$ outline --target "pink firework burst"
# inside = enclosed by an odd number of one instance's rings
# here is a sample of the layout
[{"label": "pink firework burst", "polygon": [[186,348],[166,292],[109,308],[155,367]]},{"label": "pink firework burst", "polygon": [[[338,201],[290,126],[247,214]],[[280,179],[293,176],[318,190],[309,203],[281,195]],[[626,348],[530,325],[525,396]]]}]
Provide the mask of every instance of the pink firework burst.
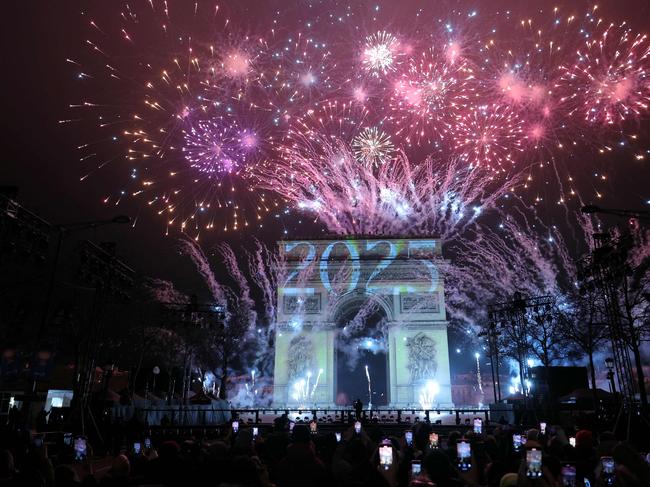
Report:
[{"label": "pink firework burst", "polygon": [[205,120],[201,120],[191,125],[188,129],[184,130],[184,145],[181,150],[185,158],[192,168],[209,175],[220,176],[237,173],[242,169],[246,161],[258,146],[258,139],[254,132],[246,130],[240,130],[234,121],[226,120],[220,117],[215,117]]},{"label": "pink firework burst", "polygon": [[576,114],[589,124],[620,124],[631,119],[636,119],[648,110],[650,102],[650,44],[646,35],[634,34],[623,24],[616,26],[610,23],[601,34],[587,40],[577,52],[575,64],[562,66],[563,75],[561,81],[566,85],[568,94],[564,100],[572,106],[571,115]]},{"label": "pink firework burst", "polygon": [[454,121],[469,106],[471,98],[475,95],[474,74],[471,68],[457,56],[449,57],[447,51],[441,51],[431,48],[426,50],[419,56],[410,61],[407,70],[394,81],[390,101],[391,114],[387,118],[396,125],[395,134],[404,137],[406,143],[444,139],[449,133],[453,134],[456,125]]},{"label": "pink firework burst", "polygon": [[481,166],[505,172],[505,164],[516,164],[516,155],[522,151],[523,127],[522,120],[512,108],[506,105],[492,104],[477,107],[466,114],[457,118],[457,134],[455,138],[455,146],[461,155],[462,159],[472,166]]}]

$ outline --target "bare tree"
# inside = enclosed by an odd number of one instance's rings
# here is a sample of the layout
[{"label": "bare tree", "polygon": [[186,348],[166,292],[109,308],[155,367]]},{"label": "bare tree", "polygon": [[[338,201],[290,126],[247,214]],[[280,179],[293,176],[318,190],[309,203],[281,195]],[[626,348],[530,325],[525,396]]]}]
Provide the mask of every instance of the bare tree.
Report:
[{"label": "bare tree", "polygon": [[528,329],[529,334],[530,350],[535,357],[540,360],[545,367],[549,367],[563,358],[567,357],[570,347],[567,347],[560,332],[561,326],[561,322],[559,310],[556,306],[545,306],[532,310],[529,314],[529,324]]},{"label": "bare tree", "polygon": [[581,293],[575,293],[560,314],[560,335],[562,339],[571,344],[576,351],[587,356],[589,367],[591,387],[596,400],[596,376],[594,360],[595,353],[601,349],[608,336],[606,318],[603,307],[603,303],[599,293],[592,288],[583,288]]},{"label": "bare tree", "polygon": [[623,273],[618,297],[621,320],[623,327],[623,335],[632,354],[635,362],[636,375],[641,404],[645,410],[648,406],[641,352],[642,343],[650,338],[650,253],[648,249],[650,242],[647,234],[643,234],[639,231],[634,231],[631,236],[634,241],[634,246],[627,259],[626,272]]}]

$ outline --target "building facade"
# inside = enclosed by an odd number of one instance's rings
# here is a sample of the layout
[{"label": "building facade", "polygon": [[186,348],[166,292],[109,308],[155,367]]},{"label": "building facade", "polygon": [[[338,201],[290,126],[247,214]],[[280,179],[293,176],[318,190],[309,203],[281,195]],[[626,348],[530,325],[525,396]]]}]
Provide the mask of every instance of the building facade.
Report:
[{"label": "building facade", "polygon": [[[349,404],[354,393],[366,403],[378,400],[389,408],[452,406],[446,317],[443,280],[439,272],[439,265],[442,261],[441,242],[435,239],[344,239],[338,240],[279,241],[280,254],[285,265],[282,285],[278,285],[278,303],[275,347],[274,404],[278,406],[303,406],[329,408]],[[374,358],[371,383],[369,370],[366,364],[367,388],[357,386],[364,381],[362,364],[357,363],[360,356]],[[382,391],[380,399],[375,398],[373,388]]]}]

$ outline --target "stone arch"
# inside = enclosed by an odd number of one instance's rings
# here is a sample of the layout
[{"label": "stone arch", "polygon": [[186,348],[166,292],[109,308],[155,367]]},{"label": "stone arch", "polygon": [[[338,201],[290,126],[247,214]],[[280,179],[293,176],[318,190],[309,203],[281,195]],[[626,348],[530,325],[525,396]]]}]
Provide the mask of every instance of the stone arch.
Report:
[{"label": "stone arch", "polygon": [[393,321],[393,311],[392,302],[388,300],[386,296],[375,294],[370,294],[359,290],[355,290],[341,295],[332,305],[331,320],[335,323],[339,323],[344,315],[349,313],[353,309],[359,308],[369,301],[378,306],[382,309],[384,315],[388,321]]},{"label": "stone arch", "polygon": [[[361,399],[365,406],[370,402],[374,405],[388,405],[390,392],[389,376],[388,331],[386,327],[392,316],[391,304],[382,296],[353,291],[340,296],[332,306],[331,320],[334,326],[333,355],[333,365],[334,373],[332,388],[336,405],[341,406],[349,406],[354,399]],[[361,319],[355,327],[350,321],[353,317]],[[368,390],[367,375],[371,377],[372,391]],[[368,372],[364,371],[366,366],[369,366]],[[367,306],[365,315],[362,311]]]}]

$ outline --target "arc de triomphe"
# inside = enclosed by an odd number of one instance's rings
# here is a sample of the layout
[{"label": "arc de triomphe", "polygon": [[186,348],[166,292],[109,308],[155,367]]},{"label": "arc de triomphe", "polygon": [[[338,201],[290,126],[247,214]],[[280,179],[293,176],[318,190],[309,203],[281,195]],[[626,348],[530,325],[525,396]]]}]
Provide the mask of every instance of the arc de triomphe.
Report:
[{"label": "arc de triomphe", "polygon": [[310,406],[328,408],[334,407],[337,389],[337,341],[343,331],[340,316],[352,316],[365,306],[382,316],[382,334],[386,358],[388,406],[396,408],[421,407],[444,407],[452,405],[444,285],[437,266],[442,258],[440,241],[435,239],[377,239],[279,241],[280,254],[285,265],[284,285],[279,285],[275,349],[274,404],[278,406]]}]

